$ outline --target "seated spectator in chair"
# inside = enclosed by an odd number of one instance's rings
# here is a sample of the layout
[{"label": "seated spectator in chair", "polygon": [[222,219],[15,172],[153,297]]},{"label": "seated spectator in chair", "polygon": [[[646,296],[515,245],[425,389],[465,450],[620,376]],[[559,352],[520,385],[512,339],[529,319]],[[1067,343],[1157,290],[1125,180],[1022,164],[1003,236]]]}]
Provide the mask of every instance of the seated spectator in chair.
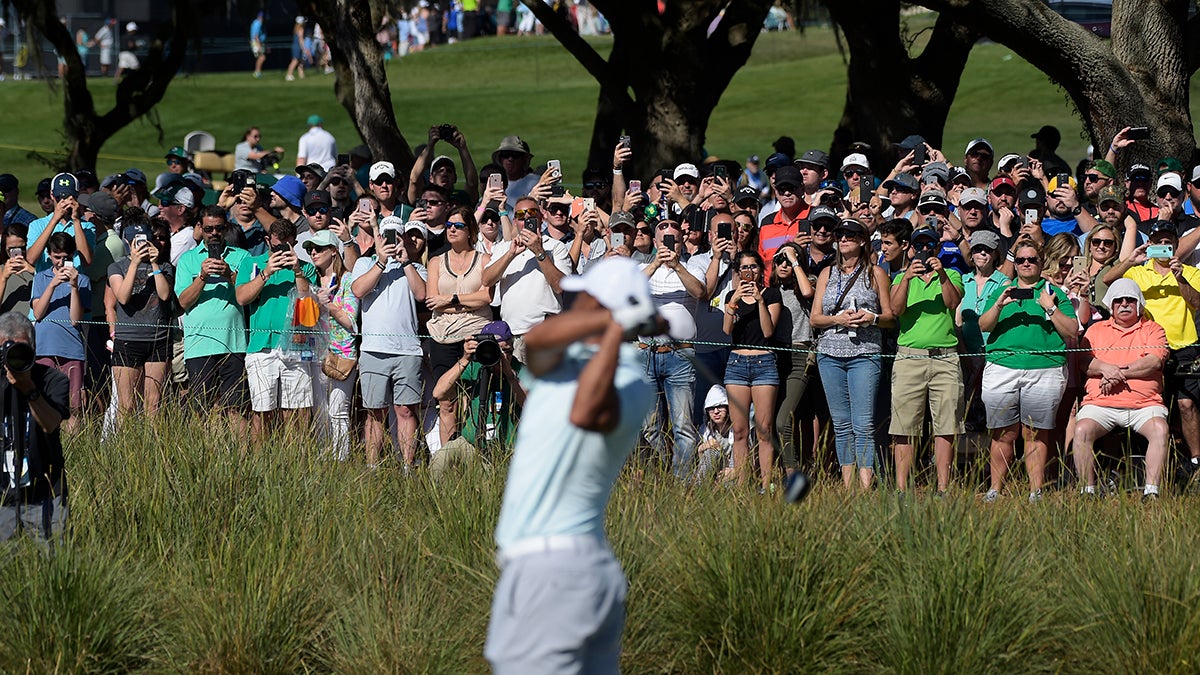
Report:
[{"label": "seated spectator in chair", "polygon": [[38,363],[51,367],[68,376],[71,414],[66,422],[67,432],[73,432],[78,425],[78,413],[81,409],[85,354],[83,333],[80,324],[91,309],[91,286],[88,277],[80,273],[72,259],[76,255],[75,238],[64,232],[56,232],[49,237],[48,247],[50,266],[34,275],[31,291],[31,312],[35,325]]},{"label": "seated spectator in chair", "polygon": [[480,343],[473,336],[464,342],[464,354],[436,382],[433,393],[435,399],[442,400],[456,391],[463,404],[457,407],[467,414],[460,425],[461,433],[443,445],[432,457],[430,463],[431,474],[436,479],[441,479],[452,466],[473,463],[484,445],[495,443],[501,448],[510,448],[515,444],[517,423],[527,394],[518,377],[522,366],[513,359],[513,335],[508,325],[501,320],[486,325],[478,334],[493,336],[499,349],[499,359],[489,363],[491,354],[480,354],[477,350]]},{"label": "seated spectator in chair", "polygon": [[1092,324],[1080,345],[1091,352],[1087,368],[1086,393],[1076,417],[1074,455],[1077,473],[1086,495],[1096,492],[1096,473],[1093,443],[1114,428],[1129,428],[1146,438],[1149,444],[1146,452],[1144,500],[1156,499],[1167,450],[1169,432],[1167,408],[1163,404],[1164,379],[1163,368],[1169,354],[1167,336],[1162,326],[1143,316],[1144,297],[1138,285],[1130,279],[1119,279],[1110,286],[1104,301],[1111,311],[1111,318]]}]

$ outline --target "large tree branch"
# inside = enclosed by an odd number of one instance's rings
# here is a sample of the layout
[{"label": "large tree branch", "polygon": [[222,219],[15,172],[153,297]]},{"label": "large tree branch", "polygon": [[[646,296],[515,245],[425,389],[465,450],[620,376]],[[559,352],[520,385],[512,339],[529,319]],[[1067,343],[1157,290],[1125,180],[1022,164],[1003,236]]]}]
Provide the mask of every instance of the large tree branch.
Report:
[{"label": "large tree branch", "polygon": [[592,46],[577,33],[572,26],[548,5],[540,0],[520,0],[524,5],[532,11],[534,15],[554,36],[563,47],[584,67],[601,86],[617,87],[621,85],[609,65]]}]

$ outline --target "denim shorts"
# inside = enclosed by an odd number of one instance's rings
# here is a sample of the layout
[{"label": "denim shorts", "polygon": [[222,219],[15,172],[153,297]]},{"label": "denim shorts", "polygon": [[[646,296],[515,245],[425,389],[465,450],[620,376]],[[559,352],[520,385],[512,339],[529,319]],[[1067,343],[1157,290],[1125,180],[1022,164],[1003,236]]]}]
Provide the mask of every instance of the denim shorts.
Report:
[{"label": "denim shorts", "polygon": [[742,386],[751,386],[768,385],[779,386],[779,376],[776,364],[776,356],[774,352],[763,354],[747,355],[735,353],[731,353],[728,360],[724,380],[725,385]]}]

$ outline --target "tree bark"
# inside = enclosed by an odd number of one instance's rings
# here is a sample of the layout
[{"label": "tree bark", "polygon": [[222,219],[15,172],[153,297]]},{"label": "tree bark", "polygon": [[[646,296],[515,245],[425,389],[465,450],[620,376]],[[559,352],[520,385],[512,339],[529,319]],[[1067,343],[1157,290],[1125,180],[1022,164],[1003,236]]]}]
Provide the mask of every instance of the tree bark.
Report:
[{"label": "tree bark", "polygon": [[849,51],[848,84],[845,108],[830,149],[831,165],[839,165],[853,141],[865,141],[872,146],[871,164],[879,171],[894,164],[898,159],[894,144],[911,134],[920,134],[934,147],[941,147],[945,123],[971,49],[979,35],[958,22],[953,13],[943,13],[939,16],[924,50],[918,57],[911,57],[900,32],[900,0],[866,0],[857,4],[826,0],[826,6],[842,33]]},{"label": "tree bark", "polygon": [[522,0],[601,85],[589,154],[589,165],[605,168],[622,130],[632,138],[634,174],[647,175],[657,169],[700,159],[711,114],[734,75],[747,61],[771,4],[770,0],[704,0],[667,2],[661,16],[654,1],[596,0],[592,4],[607,18],[613,33],[613,50],[608,60],[603,59],[564,22],[543,15],[548,13],[538,0]]},{"label": "tree bark", "polygon": [[319,22],[324,31],[326,41],[330,48],[336,76],[335,95],[349,114],[359,134],[375,159],[394,162],[399,176],[407,177],[414,161],[412,149],[398,128],[381,49],[374,39],[384,12],[381,3],[356,0],[305,0],[302,9]]},{"label": "tree bark", "polygon": [[99,152],[108,139],[136,119],[150,112],[160,101],[184,61],[189,43],[195,37],[201,13],[208,5],[198,0],[172,0],[171,5],[171,20],[159,28],[148,54],[141,62],[139,70],[127,73],[117,85],[116,100],[112,109],[102,115],[98,113],[88,87],[85,68],[69,31],[60,21],[56,3],[36,0],[12,0],[17,13],[49,41],[66,64],[63,86],[64,110],[64,133],[67,143],[67,155],[59,170],[94,169]]},{"label": "tree bark", "polygon": [[926,6],[940,11],[955,10],[960,20],[1015,51],[1065,89],[1083,121],[1088,137],[1101,155],[1116,133],[1126,126],[1149,126],[1151,140],[1139,142],[1117,157],[1123,167],[1137,161],[1153,163],[1165,155],[1194,161],[1196,152],[1189,107],[1189,79],[1200,63],[1200,23],[1187,19],[1187,0],[1113,0],[1111,39],[1105,40],[1055,13],[1039,0],[924,0]]}]

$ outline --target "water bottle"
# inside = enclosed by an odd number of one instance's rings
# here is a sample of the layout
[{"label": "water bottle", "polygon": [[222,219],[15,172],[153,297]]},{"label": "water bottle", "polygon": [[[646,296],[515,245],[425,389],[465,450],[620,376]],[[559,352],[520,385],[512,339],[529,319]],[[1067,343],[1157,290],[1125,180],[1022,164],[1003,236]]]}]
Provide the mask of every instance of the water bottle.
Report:
[{"label": "water bottle", "polygon": [[[857,302],[855,297],[848,297],[846,312],[852,312],[857,311]],[[857,329],[853,327],[846,327],[847,335],[851,338],[857,338]]]}]

